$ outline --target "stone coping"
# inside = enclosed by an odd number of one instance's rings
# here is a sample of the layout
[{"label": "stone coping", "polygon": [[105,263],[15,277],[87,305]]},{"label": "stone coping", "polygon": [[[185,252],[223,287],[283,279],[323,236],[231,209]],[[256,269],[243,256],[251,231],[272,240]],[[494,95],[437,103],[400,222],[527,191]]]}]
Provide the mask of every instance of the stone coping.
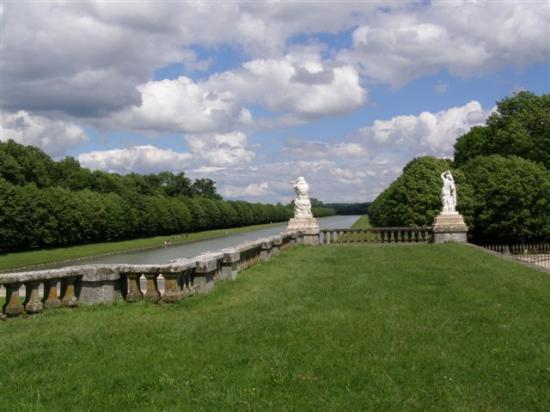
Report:
[{"label": "stone coping", "polygon": [[124,274],[177,273],[195,269],[199,272],[216,270],[218,261],[232,263],[240,260],[240,253],[251,251],[269,243],[269,249],[273,243],[280,244],[283,238],[291,238],[297,232],[282,232],[281,234],[270,237],[242,243],[234,247],[227,248],[212,252],[206,252],[191,259],[176,259],[164,264],[103,264],[72,266],[60,268],[4,273],[0,274],[0,285],[4,285],[52,279],[60,279],[74,277],[81,277],[82,281],[89,282],[114,281],[119,280]]}]

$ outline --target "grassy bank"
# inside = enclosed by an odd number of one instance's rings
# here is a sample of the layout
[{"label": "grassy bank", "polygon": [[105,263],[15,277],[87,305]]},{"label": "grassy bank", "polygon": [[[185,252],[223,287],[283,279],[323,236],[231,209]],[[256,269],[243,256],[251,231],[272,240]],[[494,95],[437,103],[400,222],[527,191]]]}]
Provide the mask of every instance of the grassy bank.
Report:
[{"label": "grassy bank", "polygon": [[181,244],[220,237],[232,234],[248,232],[280,225],[282,223],[273,223],[235,228],[212,230],[186,234],[173,235],[113,242],[109,242],[33,251],[19,252],[0,255],[0,271],[12,270],[18,268],[71,260],[88,257],[159,247],[163,246],[164,241],[168,241],[172,244]]},{"label": "grassy bank", "polygon": [[365,229],[370,228],[372,227],[370,223],[368,215],[364,215],[359,218],[359,219],[355,221],[351,227],[353,229]]},{"label": "grassy bank", "polygon": [[3,410],[80,410],[103,411],[142,410],[434,410],[457,411],[550,410],[550,356],[550,277],[463,245],[368,245],[341,247],[300,247],[242,273],[238,280],[218,284],[209,296],[191,298],[174,305],[128,304],[48,311],[29,320],[19,319],[0,322],[1,348],[0,359],[4,372],[0,385],[0,404]]}]

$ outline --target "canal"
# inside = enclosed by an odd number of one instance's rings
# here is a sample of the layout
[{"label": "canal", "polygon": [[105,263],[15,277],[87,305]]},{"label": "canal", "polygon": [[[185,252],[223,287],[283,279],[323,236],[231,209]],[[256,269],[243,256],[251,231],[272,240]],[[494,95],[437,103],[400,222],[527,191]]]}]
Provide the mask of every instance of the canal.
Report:
[{"label": "canal", "polygon": [[[43,266],[41,268],[52,268],[75,265],[94,264],[117,264],[121,263],[134,264],[151,264],[166,263],[173,259],[184,258],[191,258],[205,252],[218,250],[237,245],[244,242],[275,235],[285,230],[287,221],[277,226],[244,233],[233,234],[223,237],[184,244],[162,247],[157,248],[82,259],[75,261]],[[348,228],[361,216],[329,216],[331,217],[319,218],[321,229]]]}]

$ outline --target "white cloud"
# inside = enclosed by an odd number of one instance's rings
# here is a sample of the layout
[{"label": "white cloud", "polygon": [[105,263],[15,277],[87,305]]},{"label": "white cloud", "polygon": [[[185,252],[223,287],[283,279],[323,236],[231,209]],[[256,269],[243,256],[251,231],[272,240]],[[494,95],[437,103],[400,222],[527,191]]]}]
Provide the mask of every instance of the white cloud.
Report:
[{"label": "white cloud", "polygon": [[455,107],[435,113],[427,112],[422,112],[418,116],[412,115],[397,116],[389,120],[376,120],[372,126],[360,129],[359,133],[366,141],[380,145],[400,146],[402,149],[415,151],[417,155],[421,153],[433,154],[440,156],[451,156],[456,138],[465,133],[473,126],[483,124],[488,115],[489,111],[483,109],[480,103],[476,101],[472,101],[463,106]]},{"label": "white cloud", "polygon": [[296,138],[294,139],[288,139],[285,146],[281,151],[283,155],[293,158],[325,158],[329,159],[340,158],[346,159],[360,157],[366,154],[365,148],[361,144],[354,142],[329,143],[320,141],[310,141]]},{"label": "white cloud", "polygon": [[251,183],[245,187],[241,187],[233,186],[228,185],[223,188],[223,195],[229,197],[233,198],[254,197],[267,196],[273,193],[269,190],[269,182],[262,182],[260,183]]},{"label": "white cloud", "polygon": [[444,69],[461,76],[480,74],[508,65],[524,65],[529,63],[547,61],[550,50],[548,39],[548,28],[550,24],[550,3],[543,1],[482,1],[456,0],[435,2],[407,9],[375,14],[368,23],[360,25],[352,34],[353,45],[350,50],[342,51],[340,56],[344,61],[353,62],[372,80],[400,86],[415,78]]},{"label": "white cloud", "polygon": [[210,58],[200,60],[192,48],[198,45],[208,52],[223,44],[231,47],[248,58],[277,58],[285,53],[289,38],[297,34],[307,34],[321,31],[335,33],[357,23],[361,13],[376,8],[376,3],[343,7],[339,4],[318,4],[314,7],[307,3],[227,2],[111,2],[91,1],[87,2],[7,2],[3,8],[2,52],[0,58],[4,84],[4,97],[1,105],[10,110],[58,110],[77,116],[101,117],[129,106],[139,106],[139,94],[134,87],[148,81],[155,69],[175,63],[182,63],[187,73],[195,69],[204,70],[210,63]]},{"label": "white cloud", "polygon": [[182,76],[173,80],[151,81],[137,87],[141,94],[141,105],[133,107],[114,116],[111,122],[113,126],[158,131],[174,131],[195,133],[226,129],[239,123],[248,123],[252,122],[250,113],[239,107],[232,93],[223,90],[219,91],[211,90],[206,83],[196,83],[189,78]]},{"label": "white cloud", "polygon": [[234,133],[203,135],[190,135],[185,138],[186,142],[196,159],[210,165],[219,166],[237,165],[251,162],[254,159],[255,153],[247,147],[247,136],[241,132],[232,132]]},{"label": "white cloud", "polygon": [[240,68],[213,75],[204,81],[195,82],[185,75],[173,80],[150,81],[138,87],[141,97],[141,104],[114,115],[111,121],[112,127],[127,127],[157,131],[175,131],[193,133],[224,132],[253,125],[254,121],[252,114],[245,106],[249,104],[262,106],[282,116],[291,116],[299,120],[338,114],[352,111],[360,107],[366,100],[366,90],[361,86],[359,76],[351,65],[337,66],[321,59],[318,51],[307,48],[300,52],[289,54],[280,59],[259,59],[246,62]]},{"label": "white cloud", "polygon": [[144,145],[121,149],[117,149],[101,151],[95,151],[84,153],[77,157],[82,166],[95,170],[102,170],[124,174],[132,172],[145,173],[153,173],[163,171],[184,171],[188,166],[192,157],[189,153],[181,153],[168,149],[162,149],[149,145]]},{"label": "white cloud", "polygon": [[245,103],[259,103],[276,112],[293,112],[299,116],[313,117],[343,113],[351,111],[361,106],[366,101],[366,91],[362,88],[358,74],[351,65],[335,65],[327,61],[322,61],[318,51],[306,48],[300,52],[288,54],[282,59],[260,59],[246,62],[241,69],[227,72],[214,76],[209,80],[214,90],[225,90],[229,91]]},{"label": "white cloud", "polygon": [[0,130],[0,140],[4,141],[11,139],[21,144],[35,146],[40,148],[50,155],[56,157],[64,155],[68,149],[78,145],[87,141],[87,136],[82,128],[71,122],[60,120],[50,119],[40,116],[31,115],[25,111],[19,111],[14,113],[2,113],[0,117],[1,121]]}]

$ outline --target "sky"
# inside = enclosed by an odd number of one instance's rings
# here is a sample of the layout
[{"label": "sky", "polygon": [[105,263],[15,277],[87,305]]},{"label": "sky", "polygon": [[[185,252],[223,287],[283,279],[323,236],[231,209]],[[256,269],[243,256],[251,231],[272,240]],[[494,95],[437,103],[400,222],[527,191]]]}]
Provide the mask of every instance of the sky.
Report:
[{"label": "sky", "polygon": [[454,141],[472,127],[484,123],[498,101],[525,89],[537,94],[550,93],[550,1],[544,0],[348,1],[299,1],[267,2],[207,1],[182,2],[108,1],[49,2],[0,1],[0,138],[39,147],[55,159],[73,156],[85,167],[119,173],[185,172],[190,178],[212,178],[225,198],[261,202],[289,202],[293,197],[291,180],[303,175],[310,184],[310,195],[325,202],[370,202],[400,174],[404,165],[417,156],[452,157]]}]

